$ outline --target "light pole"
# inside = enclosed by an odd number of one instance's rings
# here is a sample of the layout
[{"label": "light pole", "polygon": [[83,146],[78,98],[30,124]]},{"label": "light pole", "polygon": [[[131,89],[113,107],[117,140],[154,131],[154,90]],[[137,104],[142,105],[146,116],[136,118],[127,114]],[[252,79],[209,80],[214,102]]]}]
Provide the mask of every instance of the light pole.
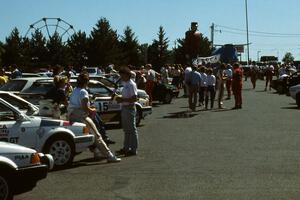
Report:
[{"label": "light pole", "polygon": [[246,14],[246,23],[247,37],[247,66],[249,66],[249,37],[248,22],[248,13],[247,4],[247,0],[245,0],[245,4]]},{"label": "light pole", "polygon": [[261,51],[259,51],[261,50],[257,51],[257,62],[261,61],[259,59],[259,55]]}]

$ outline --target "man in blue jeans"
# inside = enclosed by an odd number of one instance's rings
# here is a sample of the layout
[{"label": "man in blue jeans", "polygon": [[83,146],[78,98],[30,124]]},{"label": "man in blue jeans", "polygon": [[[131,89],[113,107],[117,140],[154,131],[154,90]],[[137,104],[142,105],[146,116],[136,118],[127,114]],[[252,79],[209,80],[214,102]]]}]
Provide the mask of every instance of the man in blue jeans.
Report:
[{"label": "man in blue jeans", "polygon": [[135,83],[135,82],[130,79],[131,75],[131,70],[127,67],[125,67],[120,69],[119,73],[123,82],[122,96],[117,96],[116,99],[117,102],[122,104],[122,110],[121,114],[122,126],[124,133],[124,144],[122,149],[116,152],[120,155],[122,154],[126,156],[132,156],[137,155],[138,141],[138,134],[136,126],[136,110],[135,103],[137,100],[137,87]]}]

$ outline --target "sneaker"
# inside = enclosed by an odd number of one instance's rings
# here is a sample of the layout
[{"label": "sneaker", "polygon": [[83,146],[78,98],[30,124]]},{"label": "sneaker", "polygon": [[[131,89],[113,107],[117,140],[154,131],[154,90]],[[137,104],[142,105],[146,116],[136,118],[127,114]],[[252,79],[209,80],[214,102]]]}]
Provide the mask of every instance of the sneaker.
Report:
[{"label": "sneaker", "polygon": [[125,157],[134,156],[138,155],[137,154],[137,153],[133,151],[129,151],[125,153]]},{"label": "sneaker", "polygon": [[109,144],[115,144],[116,142],[110,139],[108,139],[104,141],[106,142],[104,143]]},{"label": "sneaker", "polygon": [[121,160],[121,158],[119,158],[114,155],[113,156],[109,156],[107,159],[107,162],[110,163],[120,162]]}]

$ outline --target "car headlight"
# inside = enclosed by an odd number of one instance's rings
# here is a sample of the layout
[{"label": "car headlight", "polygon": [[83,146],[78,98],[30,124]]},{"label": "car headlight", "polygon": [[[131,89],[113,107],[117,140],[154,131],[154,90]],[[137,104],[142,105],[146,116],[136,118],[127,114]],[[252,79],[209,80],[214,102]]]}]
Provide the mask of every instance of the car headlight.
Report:
[{"label": "car headlight", "polygon": [[90,130],[89,129],[87,126],[84,126],[83,129],[82,133],[83,131],[83,135],[89,135]]},{"label": "car headlight", "polygon": [[33,153],[31,156],[31,164],[35,165],[40,164],[40,158],[38,153]]}]

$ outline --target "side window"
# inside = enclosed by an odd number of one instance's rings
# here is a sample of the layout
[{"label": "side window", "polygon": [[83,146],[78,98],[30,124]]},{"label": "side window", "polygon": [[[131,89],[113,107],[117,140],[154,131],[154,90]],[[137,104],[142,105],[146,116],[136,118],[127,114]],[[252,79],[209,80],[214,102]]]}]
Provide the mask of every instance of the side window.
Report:
[{"label": "side window", "polygon": [[2,104],[0,104],[0,121],[14,121],[16,119],[15,114],[13,111],[4,105]]},{"label": "side window", "polygon": [[89,84],[89,92],[94,95],[99,95],[105,97],[111,96],[111,94],[112,96],[111,91],[99,84]]}]

